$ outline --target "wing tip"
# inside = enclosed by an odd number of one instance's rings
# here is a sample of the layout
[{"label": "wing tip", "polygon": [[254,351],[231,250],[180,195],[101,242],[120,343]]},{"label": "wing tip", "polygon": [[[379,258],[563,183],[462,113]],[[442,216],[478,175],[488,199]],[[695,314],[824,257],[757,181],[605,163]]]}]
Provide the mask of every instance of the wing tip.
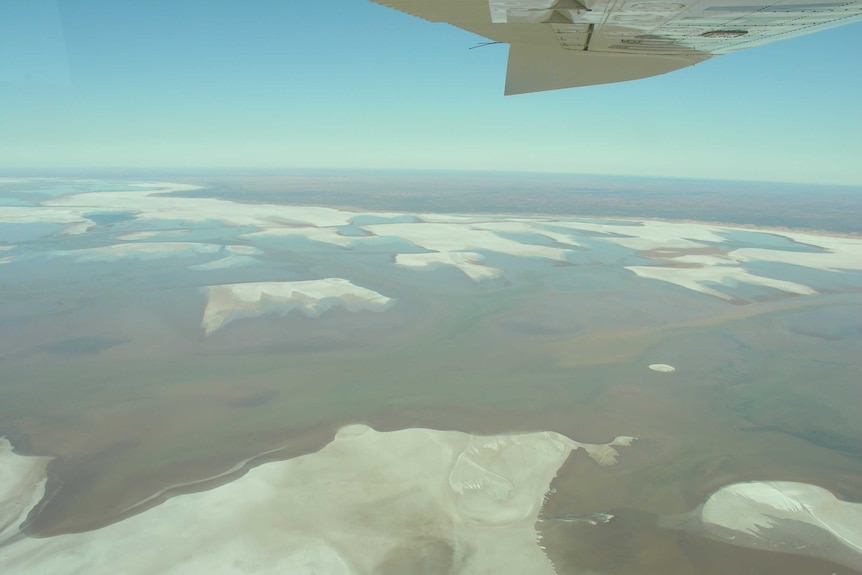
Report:
[{"label": "wing tip", "polygon": [[562,89],[629,81],[660,75],[699,63],[709,58],[709,54],[699,55],[676,56],[643,54],[624,54],[597,52],[573,51],[530,44],[511,44],[510,49],[504,95],[508,96]]}]

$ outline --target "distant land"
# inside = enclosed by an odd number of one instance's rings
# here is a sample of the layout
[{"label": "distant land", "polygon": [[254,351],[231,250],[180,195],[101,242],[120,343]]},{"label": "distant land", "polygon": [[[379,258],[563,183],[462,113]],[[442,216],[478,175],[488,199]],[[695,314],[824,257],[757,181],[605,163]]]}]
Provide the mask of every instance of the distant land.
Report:
[{"label": "distant land", "polygon": [[211,197],[243,202],[325,206],[384,211],[531,214],[700,221],[772,228],[789,228],[857,235],[862,233],[862,187],[783,183],[674,179],[590,175],[432,171],[255,170],[239,171],[123,170],[114,169],[88,173],[47,172],[40,174],[2,172],[0,176],[22,176],[167,179],[171,181],[203,185],[202,189],[177,193],[186,197]]},{"label": "distant land", "polygon": [[208,187],[188,194],[245,201],[351,207],[375,210],[457,212],[462,213],[520,213],[704,221],[768,227],[797,228],[853,234],[862,233],[862,188],[800,184],[532,174],[505,174],[438,172],[380,172],[374,173],[317,172],[264,176],[242,175],[192,179]]}]

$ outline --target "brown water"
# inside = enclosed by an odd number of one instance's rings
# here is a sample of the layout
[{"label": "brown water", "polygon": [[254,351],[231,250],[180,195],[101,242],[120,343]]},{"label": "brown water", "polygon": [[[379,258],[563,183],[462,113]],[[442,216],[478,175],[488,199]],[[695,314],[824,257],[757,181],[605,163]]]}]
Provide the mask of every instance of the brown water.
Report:
[{"label": "brown water", "polygon": [[[649,305],[642,313],[667,318],[650,328],[633,327],[628,313],[601,321],[583,315],[584,301],[532,289],[515,301],[492,294],[460,296],[416,310],[407,302],[389,314],[332,312],[314,320],[301,315],[241,321],[208,339],[177,326],[161,325],[126,336],[153,343],[80,351],[67,339],[70,352],[38,351],[4,359],[3,429],[29,452],[57,456],[51,467],[54,496],[29,525],[32,533],[43,535],[88,529],[115,521],[125,509],[164,489],[216,475],[259,453],[282,448],[262,460],[289,457],[318,450],[345,423],[366,422],[379,429],[427,427],[485,433],[549,429],[586,442],[605,442],[620,434],[640,437],[632,448],[623,448],[618,466],[603,469],[576,453],[560,471],[546,514],[612,512],[617,519],[599,527],[550,522],[540,524],[550,555],[562,574],[575,567],[609,573],[730,573],[746,564],[761,572],[810,573],[818,561],[738,549],[715,555],[726,545],[655,527],[655,516],[692,510],[717,488],[740,480],[771,479],[803,481],[821,485],[848,500],[862,500],[862,462],[856,454],[800,436],[807,416],[820,432],[856,440],[853,374],[859,372],[859,357],[840,353],[840,343],[774,329],[782,320],[844,305],[834,300],[803,304],[795,299],[761,305],[759,312],[729,305],[709,306],[699,315],[684,307]],[[116,326],[143,325],[148,309],[140,308]],[[658,360],[678,367],[672,375],[648,371],[645,366]],[[85,327],[72,324],[67,331],[81,335]],[[172,493],[212,485],[183,486]]]}]

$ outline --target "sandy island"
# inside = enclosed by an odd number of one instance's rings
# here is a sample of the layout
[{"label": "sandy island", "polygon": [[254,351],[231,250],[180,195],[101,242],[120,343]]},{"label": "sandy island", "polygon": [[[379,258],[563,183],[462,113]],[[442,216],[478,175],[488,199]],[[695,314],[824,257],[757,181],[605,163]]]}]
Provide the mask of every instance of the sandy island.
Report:
[{"label": "sandy island", "polygon": [[839,500],[829,491],[816,485],[782,481],[739,483],[728,485],[713,493],[701,507],[691,513],[665,519],[666,526],[692,531],[730,544],[758,549],[812,556],[833,561],[862,572],[862,504]]},{"label": "sandy island", "polygon": [[[208,491],[177,496],[140,514],[98,530],[45,538],[21,538],[0,547],[0,569],[4,574],[59,575],[76,573],[177,574],[217,573],[385,575],[457,573],[467,575],[483,573],[553,575],[555,570],[538,544],[535,524],[552,480],[571,452],[582,449],[600,465],[612,465],[618,456],[615,446],[630,445],[634,438],[621,437],[605,445],[582,444],[554,432],[480,436],[452,431],[413,429],[381,433],[361,424],[342,428],[332,442],[318,452],[289,460],[259,465],[237,480]],[[8,525],[17,526],[39,499],[43,476],[33,476],[27,465],[17,461],[1,476],[0,493],[9,492],[6,484],[29,487],[13,514],[7,514]],[[9,453],[3,457],[21,460],[31,459]]]},{"label": "sandy island", "polygon": [[207,336],[232,322],[242,318],[259,317],[268,314],[284,315],[293,310],[299,310],[309,316],[315,316],[333,307],[342,307],[350,311],[385,311],[395,300],[369,289],[358,286],[345,279],[337,278],[289,282],[264,282],[215,285],[207,288],[207,300],[201,324]]}]

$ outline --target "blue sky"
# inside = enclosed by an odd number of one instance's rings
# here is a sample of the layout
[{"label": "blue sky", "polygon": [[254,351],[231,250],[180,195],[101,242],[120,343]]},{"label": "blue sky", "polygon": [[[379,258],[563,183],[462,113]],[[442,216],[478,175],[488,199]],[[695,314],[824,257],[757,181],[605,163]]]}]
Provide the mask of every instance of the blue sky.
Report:
[{"label": "blue sky", "polygon": [[446,25],[428,23],[362,0],[134,0],[3,0],[0,4],[0,169],[106,167],[237,168],[395,168],[535,171],[831,183],[862,185],[862,74],[858,73],[862,44],[862,23],[716,58],[695,67],[640,81],[503,98],[507,47],[497,46],[468,50],[482,39]]}]

